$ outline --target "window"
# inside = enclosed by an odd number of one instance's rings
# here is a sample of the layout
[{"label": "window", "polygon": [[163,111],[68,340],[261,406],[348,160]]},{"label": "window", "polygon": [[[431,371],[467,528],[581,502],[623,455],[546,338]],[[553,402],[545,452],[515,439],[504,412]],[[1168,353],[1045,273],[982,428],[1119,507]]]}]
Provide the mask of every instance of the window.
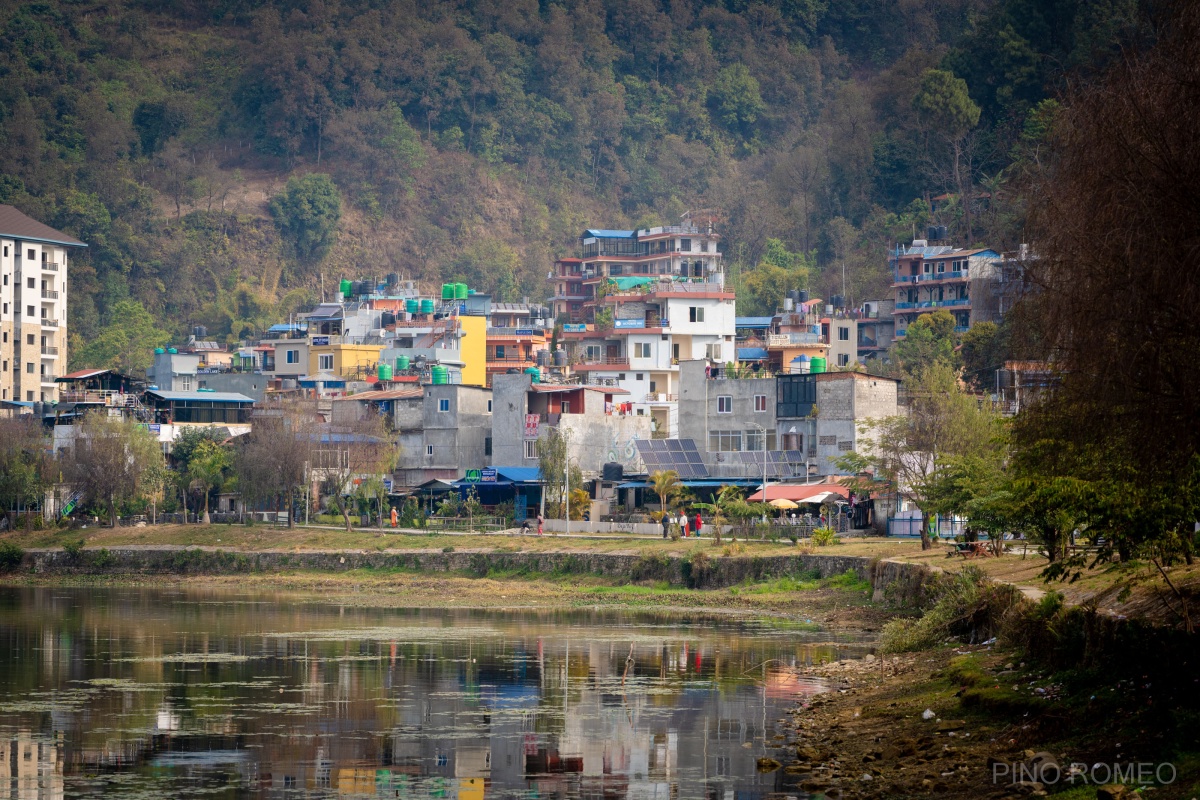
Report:
[{"label": "window", "polygon": [[837,366],[848,366],[849,362],[849,354],[838,354],[837,359]]},{"label": "window", "polygon": [[[764,448],[763,433],[757,430],[747,430],[745,433],[745,449],[749,452],[761,452]],[[776,450],[776,432],[769,430],[766,433],[766,450]]]},{"label": "window", "polygon": [[718,402],[718,413],[732,413],[733,407],[732,400],[732,396],[718,396],[717,400]]},{"label": "window", "polygon": [[693,307],[689,307],[689,321],[695,323],[704,323],[704,313],[705,309],[701,307]]},{"label": "window", "polygon": [[727,431],[715,430],[709,432],[709,443],[708,450],[716,452],[738,452],[742,450],[742,431]]},{"label": "window", "polygon": [[35,307],[31,305],[27,307],[27,317],[36,317]]},{"label": "window", "polygon": [[506,356],[505,345],[495,345],[495,360],[500,361],[505,360]]},{"label": "window", "polygon": [[333,369],[334,365],[334,359],[333,354],[320,354],[318,357],[318,371],[328,371]]},{"label": "window", "polygon": [[635,376],[635,380],[640,382],[644,380],[644,373],[636,373]]},{"label": "window", "polygon": [[[3,256],[8,258],[9,254],[9,248],[10,247],[6,246],[3,249]],[[7,280],[4,282],[7,283]]]},{"label": "window", "polygon": [[571,413],[571,406],[569,400],[561,400],[561,406],[560,413],[565,414]]},{"label": "window", "polygon": [[945,273],[945,262],[938,262],[937,267],[937,273]]},{"label": "window", "polygon": [[450,408],[450,402],[448,398],[440,398],[438,401],[438,411],[442,413],[449,412]]},{"label": "window", "polygon": [[536,440],[526,440],[524,443],[524,455],[526,459],[535,459],[538,457],[536,445],[537,444]]},{"label": "window", "polygon": [[426,445],[426,455],[429,456],[433,456],[433,453],[434,449],[433,445]]},{"label": "window", "polygon": [[26,368],[27,373],[32,374],[35,372],[35,366],[32,362],[28,362],[27,365],[27,370]]},{"label": "window", "polygon": [[678,363],[680,356],[680,345],[677,343],[672,343],[672,354],[673,362]]},{"label": "window", "polygon": [[295,349],[290,349],[285,352],[285,363],[290,364],[299,364],[299,351]]},{"label": "window", "polygon": [[708,359],[718,361],[722,360],[722,346],[719,342],[715,344],[708,344],[706,347],[706,355]]},{"label": "window", "polygon": [[31,261],[35,261],[36,259],[35,251],[32,249],[27,249],[27,259]]},{"label": "window", "polygon": [[488,436],[490,437],[485,437],[484,447],[485,451],[485,456],[492,457],[492,437]]},{"label": "window", "polygon": [[849,341],[850,337],[850,331],[849,327],[839,326],[838,331],[838,337],[840,341]]},{"label": "window", "polygon": [[588,345],[585,347],[586,359],[588,362],[597,361],[601,356],[602,349],[600,345]]},{"label": "window", "polygon": [[704,253],[709,252],[709,242],[706,240],[702,240],[700,243],[700,251]]},{"label": "window", "polygon": [[33,391],[27,391],[27,401],[33,402],[34,398],[33,394],[34,395]]},{"label": "window", "polygon": [[656,385],[657,387],[656,381],[649,381],[649,392],[652,394],[656,393]]},{"label": "window", "polygon": [[692,247],[691,239],[685,238],[680,240],[680,250],[684,252],[691,252]]},{"label": "window", "polygon": [[27,279],[27,288],[33,289],[36,288],[36,283],[35,278],[31,277]]},{"label": "window", "polygon": [[[490,398],[487,402],[487,413],[492,413],[493,407],[493,402]],[[490,438],[489,441],[490,443]]]},{"label": "window", "polygon": [[8,307],[9,309],[8,303],[4,303],[3,306],[3,314],[7,314],[8,312]]},{"label": "window", "polygon": [[767,395],[754,395],[754,412],[767,412]]},{"label": "window", "polygon": [[192,390],[192,376],[180,376],[180,391],[184,391],[186,392]]},{"label": "window", "polygon": [[650,343],[644,342],[634,342],[635,352],[635,357],[640,358],[651,358],[651,347]]}]

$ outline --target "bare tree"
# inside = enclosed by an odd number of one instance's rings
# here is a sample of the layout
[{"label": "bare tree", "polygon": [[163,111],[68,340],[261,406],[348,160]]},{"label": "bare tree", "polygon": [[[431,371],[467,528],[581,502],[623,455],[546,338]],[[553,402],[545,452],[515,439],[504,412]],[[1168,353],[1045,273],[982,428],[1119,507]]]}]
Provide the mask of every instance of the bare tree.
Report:
[{"label": "bare tree", "polygon": [[351,532],[350,506],[357,484],[390,474],[396,465],[397,449],[393,435],[389,432],[383,415],[373,414],[365,418],[348,424],[331,425],[322,431],[313,435],[313,474],[321,480],[324,493],[329,497],[343,518],[346,531]]},{"label": "bare tree", "polygon": [[294,506],[297,493],[305,484],[314,443],[310,432],[315,425],[315,409],[311,403],[304,401],[277,400],[256,416],[251,433],[241,439],[233,462],[244,500],[252,502],[273,502],[277,512],[282,502],[288,508],[288,528],[295,526]]},{"label": "bare tree", "polygon": [[108,511],[111,527],[117,527],[117,505],[146,496],[161,477],[165,460],[159,443],[149,431],[131,420],[108,416],[102,411],[87,414],[76,430],[73,456],[67,460],[67,477],[89,502],[104,506]]},{"label": "bare tree", "polygon": [[[45,435],[40,421],[32,415],[21,415],[16,417],[0,418],[0,512],[27,510],[32,500],[38,498],[47,484],[48,470]],[[31,518],[26,514],[27,524],[31,524]]]}]

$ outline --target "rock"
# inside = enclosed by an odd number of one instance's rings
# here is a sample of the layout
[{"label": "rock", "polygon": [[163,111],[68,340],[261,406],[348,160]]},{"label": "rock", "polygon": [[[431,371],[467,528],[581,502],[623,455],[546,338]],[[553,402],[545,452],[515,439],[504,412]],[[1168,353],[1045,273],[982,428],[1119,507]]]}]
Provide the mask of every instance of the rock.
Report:
[{"label": "rock", "polygon": [[937,725],[937,730],[940,732],[945,732],[958,731],[965,727],[965,721],[961,720],[942,720]]},{"label": "rock", "polygon": [[765,757],[757,759],[756,764],[757,770],[762,773],[768,773],[778,770],[782,765],[774,759]]},{"label": "rock", "polygon": [[865,773],[858,779],[862,782],[869,782],[875,779],[873,777],[870,773]]},{"label": "rock", "polygon": [[867,654],[863,660],[867,663],[873,663],[877,658],[872,654]]},{"label": "rock", "polygon": [[1096,793],[1097,800],[1124,800],[1128,794],[1128,786],[1121,784],[1109,784],[1098,787]]},{"label": "rock", "polygon": [[797,757],[803,760],[813,761],[817,761],[821,759],[821,753],[817,748],[809,746],[804,746],[797,748]]},{"label": "rock", "polygon": [[926,709],[921,715],[923,720],[931,720],[935,718],[937,714],[930,709]]}]

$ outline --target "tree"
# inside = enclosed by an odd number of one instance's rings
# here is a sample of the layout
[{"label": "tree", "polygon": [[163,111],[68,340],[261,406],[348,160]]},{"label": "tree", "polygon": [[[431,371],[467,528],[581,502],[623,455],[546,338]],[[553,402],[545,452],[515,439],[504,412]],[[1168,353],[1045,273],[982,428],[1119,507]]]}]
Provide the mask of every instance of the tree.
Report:
[{"label": "tree", "polygon": [[72,348],[72,364],[98,368],[110,368],[122,373],[136,376],[145,375],[152,362],[154,348],[163,346],[170,341],[170,333],[156,327],[155,320],[142,304],[134,300],[127,299],[115,302],[107,315],[107,321],[97,336]]},{"label": "tree", "polygon": [[313,438],[313,473],[322,479],[324,495],[328,496],[343,518],[346,532],[351,532],[350,512],[352,499],[357,493],[357,486],[366,481],[391,473],[396,464],[396,445],[382,415],[374,414],[349,424],[331,425]]},{"label": "tree", "polygon": [[288,528],[295,528],[296,493],[303,488],[309,466],[313,444],[307,428],[315,422],[315,408],[303,402],[277,401],[256,415],[250,434],[237,439],[233,466],[244,501],[257,504],[264,502],[272,503],[278,513],[281,504],[288,509]]},{"label": "tree", "polygon": [[677,472],[673,470],[655,470],[649,477],[652,488],[659,498],[660,508],[664,514],[669,512],[672,500],[677,496],[682,488]]},{"label": "tree", "polygon": [[909,389],[909,415],[870,420],[861,429],[872,440],[862,452],[849,454],[837,460],[838,468],[855,475],[868,471],[889,484],[893,493],[910,497],[920,512],[922,548],[927,550],[933,545],[927,527],[928,515],[934,512],[930,489],[947,460],[956,457],[977,456],[994,447],[994,440],[998,433],[998,419],[993,412],[959,390],[955,374],[947,365],[937,364],[926,369],[921,379],[911,382]]},{"label": "tree", "polygon": [[20,415],[14,417],[0,418],[0,510],[21,512],[22,508],[28,512],[31,501],[39,500],[48,482],[49,470],[47,451],[49,444],[44,435],[41,422],[32,415]]},{"label": "tree", "polygon": [[971,98],[966,81],[945,70],[930,69],[923,74],[920,87],[913,100],[913,107],[926,120],[934,135],[948,144],[952,154],[952,178],[962,205],[968,243],[973,242],[972,202],[971,189],[973,181],[969,166],[963,164],[964,145],[967,135],[979,122],[981,109]]},{"label": "tree", "polygon": [[299,260],[312,263],[319,261],[325,256],[335,240],[341,213],[342,198],[337,186],[328,174],[312,173],[299,177],[294,176],[289,179],[283,192],[270,200],[269,209],[282,236]]},{"label": "tree", "polygon": [[996,371],[1002,368],[1007,354],[1007,331],[993,322],[979,322],[972,326],[962,337],[961,354],[964,370],[963,379],[977,390],[986,390],[993,387]]},{"label": "tree", "polygon": [[546,498],[546,512],[548,516],[555,517],[563,516],[568,482],[571,490],[581,489],[583,485],[582,471],[577,464],[570,464],[568,479],[567,461],[569,457],[568,438],[557,428],[550,427],[537,441],[539,475]]},{"label": "tree", "polygon": [[759,82],[742,63],[735,63],[721,69],[713,83],[709,95],[715,119],[725,128],[747,140],[755,138],[755,125],[765,109]]},{"label": "tree", "polygon": [[116,527],[118,505],[144,497],[152,488],[164,459],[157,438],[144,427],[128,419],[108,416],[106,412],[89,412],[77,426],[72,457],[67,460],[66,477],[90,504],[102,506],[108,510],[111,527]]},{"label": "tree", "polygon": [[921,382],[929,369],[944,367],[952,370],[958,368],[954,334],[955,318],[947,311],[940,309],[932,313],[919,315],[907,328],[904,336],[893,345],[890,359],[902,376]]},{"label": "tree", "polygon": [[747,314],[771,315],[781,306],[787,291],[807,286],[812,263],[808,255],[789,251],[780,239],[769,238],[762,256],[755,268],[742,275],[739,296],[740,310]]},{"label": "tree", "polygon": [[232,465],[232,457],[227,447],[222,444],[202,442],[193,453],[187,465],[186,474],[189,488],[199,490],[203,497],[203,524],[211,523],[209,512],[209,495],[212,490],[221,486],[227,478],[226,473]]},{"label": "tree", "polygon": [[1102,77],[1067,94],[1052,123],[1048,149],[1024,190],[1031,199],[1030,226],[1037,256],[1027,263],[1027,276],[1039,292],[1027,299],[1029,332],[1039,338],[1061,382],[1015,421],[1015,461],[1021,475],[1046,484],[1082,481],[1093,490],[1088,529],[1104,531],[1113,549],[1105,557],[1168,552],[1167,558],[1191,558],[1200,486],[1194,478],[1200,443],[1200,378],[1193,355],[1200,350],[1195,209],[1200,208],[1200,131],[1194,110],[1200,107],[1200,50],[1200,7],[1178,3],[1164,19],[1156,45],[1131,52]]}]

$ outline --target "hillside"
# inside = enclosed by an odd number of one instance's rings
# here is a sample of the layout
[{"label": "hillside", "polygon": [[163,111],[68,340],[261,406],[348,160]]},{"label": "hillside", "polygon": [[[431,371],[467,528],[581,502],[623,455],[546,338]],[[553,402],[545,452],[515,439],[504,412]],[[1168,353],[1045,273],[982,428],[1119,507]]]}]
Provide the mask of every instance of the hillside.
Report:
[{"label": "hillside", "polygon": [[[955,239],[1009,248],[1020,240],[1022,204],[1012,181],[1033,160],[1065,77],[1100,65],[1149,23],[1134,0],[1089,4],[1003,0],[713,2],[640,0],[397,2],[294,0],[261,7],[243,0],[50,0],[0,8],[0,199],[91,243],[72,269],[73,361],[111,360],[115,342],[153,342],[203,323],[213,335],[233,342],[310,301],[340,276],[398,273],[429,283],[462,278],[508,299],[543,295],[543,278],[554,257],[570,254],[584,225],[656,225],[694,207],[720,210],[726,252],[739,281],[759,270],[759,282],[805,283],[820,296],[840,292],[844,263],[852,303],[883,290],[885,248],[932,222],[950,225]],[[327,174],[333,182],[311,181],[328,203],[310,219],[271,204],[294,177]],[[748,291],[744,311],[768,301]]]}]

